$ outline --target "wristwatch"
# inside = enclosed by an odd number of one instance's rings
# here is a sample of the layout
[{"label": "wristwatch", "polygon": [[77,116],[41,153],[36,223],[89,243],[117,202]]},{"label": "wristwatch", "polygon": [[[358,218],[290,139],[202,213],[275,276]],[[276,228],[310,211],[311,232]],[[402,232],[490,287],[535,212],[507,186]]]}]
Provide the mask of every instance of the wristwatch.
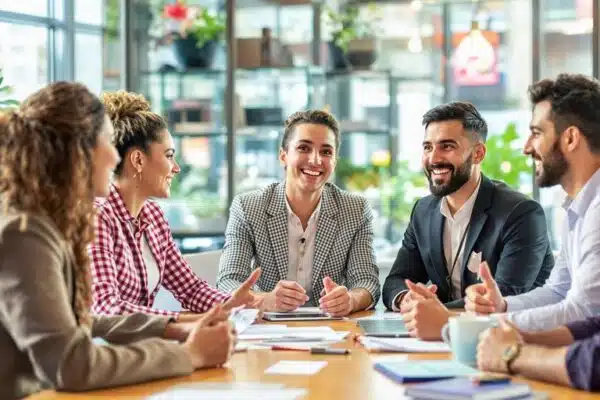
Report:
[{"label": "wristwatch", "polygon": [[507,347],[504,351],[502,358],[506,365],[506,368],[509,374],[513,375],[514,373],[511,368],[512,363],[516,360],[516,358],[520,355],[523,344],[521,343],[516,343]]}]

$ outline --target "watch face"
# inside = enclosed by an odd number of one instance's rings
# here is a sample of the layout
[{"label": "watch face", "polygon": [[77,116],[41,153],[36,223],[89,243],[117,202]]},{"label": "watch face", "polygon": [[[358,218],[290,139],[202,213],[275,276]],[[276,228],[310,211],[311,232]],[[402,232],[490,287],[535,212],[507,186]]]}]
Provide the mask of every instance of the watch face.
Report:
[{"label": "watch face", "polygon": [[515,356],[518,351],[518,344],[514,344],[509,346],[504,350],[502,358],[505,361],[509,361]]}]

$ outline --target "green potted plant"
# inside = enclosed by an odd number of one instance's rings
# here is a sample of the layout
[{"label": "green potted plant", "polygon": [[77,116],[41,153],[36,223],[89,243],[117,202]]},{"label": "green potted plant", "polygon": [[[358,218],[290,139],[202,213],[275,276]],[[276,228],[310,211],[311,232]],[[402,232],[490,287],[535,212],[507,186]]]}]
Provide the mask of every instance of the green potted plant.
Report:
[{"label": "green potted plant", "polygon": [[179,63],[186,68],[210,68],[213,64],[215,52],[223,39],[226,27],[225,18],[222,14],[214,13],[203,7],[187,5],[184,0],[177,0],[176,2],[163,5],[161,17],[164,31],[160,41],[164,43],[174,43],[175,53]]},{"label": "green potted plant", "polygon": [[347,5],[336,12],[331,8],[326,8],[325,11],[326,22],[331,30],[331,40],[328,45],[334,69],[345,69],[351,66],[358,68],[368,68],[376,61],[376,27],[380,18],[377,14],[377,8],[375,4],[371,3],[366,6],[365,12],[361,12],[361,7],[354,5]]}]

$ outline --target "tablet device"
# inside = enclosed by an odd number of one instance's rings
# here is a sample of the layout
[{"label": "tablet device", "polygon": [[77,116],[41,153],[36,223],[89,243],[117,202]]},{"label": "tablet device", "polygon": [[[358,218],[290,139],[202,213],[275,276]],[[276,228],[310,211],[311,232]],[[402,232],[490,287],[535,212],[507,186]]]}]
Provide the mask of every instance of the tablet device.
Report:
[{"label": "tablet device", "polygon": [[387,319],[389,320],[359,320],[358,324],[364,332],[365,336],[395,338],[404,337],[408,337],[409,335],[408,331],[403,321],[401,320]]},{"label": "tablet device", "polygon": [[330,315],[326,313],[320,312],[292,311],[294,312],[265,312],[263,315],[263,319],[270,321],[300,321],[304,320],[308,321],[313,320],[339,320],[343,317],[335,317]]}]

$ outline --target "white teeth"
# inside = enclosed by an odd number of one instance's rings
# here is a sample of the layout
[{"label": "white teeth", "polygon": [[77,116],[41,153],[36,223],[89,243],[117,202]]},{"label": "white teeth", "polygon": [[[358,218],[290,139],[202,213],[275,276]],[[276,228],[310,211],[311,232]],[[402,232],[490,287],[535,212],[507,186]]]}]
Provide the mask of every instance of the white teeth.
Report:
[{"label": "white teeth", "polygon": [[444,174],[449,172],[449,169],[434,169],[433,172],[435,174]]},{"label": "white teeth", "polygon": [[302,170],[303,173],[313,176],[318,176],[322,173],[316,171],[304,170]]}]

